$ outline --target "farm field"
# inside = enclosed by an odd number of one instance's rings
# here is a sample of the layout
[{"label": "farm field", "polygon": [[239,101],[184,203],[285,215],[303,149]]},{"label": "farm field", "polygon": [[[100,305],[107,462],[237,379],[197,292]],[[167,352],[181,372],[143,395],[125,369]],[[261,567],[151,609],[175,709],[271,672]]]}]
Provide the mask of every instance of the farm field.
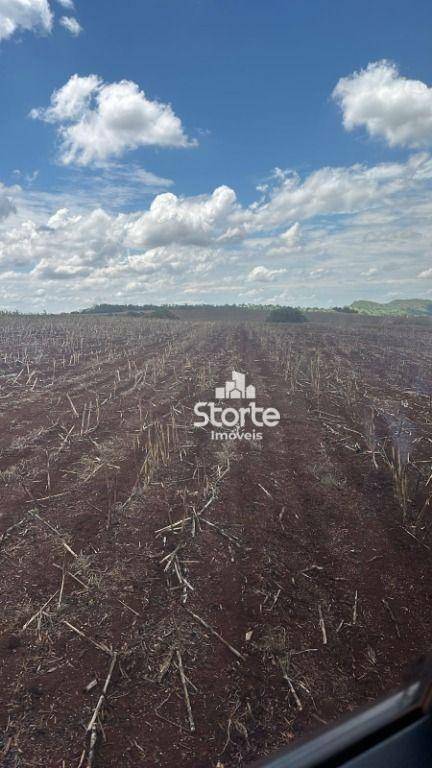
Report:
[{"label": "farm field", "polygon": [[[432,324],[427,320],[314,314],[306,324],[276,326],[258,322],[193,319],[169,321],[127,317],[5,317],[0,320],[0,753],[2,766],[54,768],[152,766],[199,768],[244,766],[397,686],[409,664],[428,651],[432,630],[431,563],[432,439]],[[243,372],[257,390],[257,404],[280,410],[280,425],[263,429],[263,440],[211,440],[211,427],[194,428],[194,404],[214,399],[214,387],[223,385],[233,370]]]}]

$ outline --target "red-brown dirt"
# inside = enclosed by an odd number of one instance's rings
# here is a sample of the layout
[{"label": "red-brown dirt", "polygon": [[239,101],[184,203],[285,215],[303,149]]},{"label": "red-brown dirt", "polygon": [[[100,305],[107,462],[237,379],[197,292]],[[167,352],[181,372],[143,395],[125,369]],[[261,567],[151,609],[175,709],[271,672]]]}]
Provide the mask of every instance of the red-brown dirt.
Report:
[{"label": "red-brown dirt", "polygon": [[[430,586],[430,501],[432,497],[432,347],[430,326],[424,322],[321,317],[297,327],[276,328],[258,323],[154,321],[140,318],[5,319],[1,328],[0,455],[0,568],[2,611],[0,645],[0,764],[6,767],[153,766],[199,768],[243,766],[398,685],[406,665],[428,650],[432,627]],[[214,388],[230,378],[232,369],[242,371],[257,390],[257,404],[280,410],[280,425],[264,429],[262,441],[212,441],[210,428],[194,428],[194,404],[214,399]],[[85,734],[111,667],[112,673],[93,733]]]}]

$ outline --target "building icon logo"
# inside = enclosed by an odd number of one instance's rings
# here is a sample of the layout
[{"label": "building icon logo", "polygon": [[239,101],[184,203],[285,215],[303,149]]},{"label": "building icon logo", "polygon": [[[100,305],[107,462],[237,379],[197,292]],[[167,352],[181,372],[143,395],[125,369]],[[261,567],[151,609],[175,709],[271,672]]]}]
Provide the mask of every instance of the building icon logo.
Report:
[{"label": "building icon logo", "polygon": [[256,400],[256,388],[252,385],[246,386],[246,376],[240,372],[232,371],[232,380],[225,383],[225,386],[215,388],[215,396],[216,400],[227,399],[237,399]]}]

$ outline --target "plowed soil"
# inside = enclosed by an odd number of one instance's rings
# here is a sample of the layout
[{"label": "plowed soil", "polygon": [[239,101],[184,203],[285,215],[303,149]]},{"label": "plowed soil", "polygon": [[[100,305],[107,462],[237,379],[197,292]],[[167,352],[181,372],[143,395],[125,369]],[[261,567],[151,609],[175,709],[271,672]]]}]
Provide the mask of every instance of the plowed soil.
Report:
[{"label": "plowed soil", "polygon": [[[10,768],[37,766],[52,768],[151,766],[198,768],[245,766],[388,691],[399,683],[408,664],[429,650],[432,633],[429,509],[432,444],[430,325],[407,321],[318,318],[300,327],[274,328],[259,324],[89,318],[3,321],[0,344],[3,355],[0,401],[0,576],[1,581],[0,698],[0,765]],[[280,410],[280,425],[264,429],[262,441],[211,440],[211,428],[194,429],[194,403],[214,399],[214,388],[230,378],[232,369],[244,372],[257,391],[257,404]],[[94,728],[86,732],[107,681]]]}]

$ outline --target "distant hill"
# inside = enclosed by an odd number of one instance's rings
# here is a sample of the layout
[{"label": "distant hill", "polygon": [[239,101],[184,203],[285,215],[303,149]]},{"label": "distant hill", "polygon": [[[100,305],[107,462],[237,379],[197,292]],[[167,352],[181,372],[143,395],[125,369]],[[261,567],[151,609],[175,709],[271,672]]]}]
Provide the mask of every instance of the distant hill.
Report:
[{"label": "distant hill", "polygon": [[419,317],[432,316],[432,300],[418,299],[403,299],[399,300],[394,300],[387,303],[380,303],[372,301],[359,300],[352,303],[351,308],[362,314],[377,315],[410,316],[415,316]]}]

